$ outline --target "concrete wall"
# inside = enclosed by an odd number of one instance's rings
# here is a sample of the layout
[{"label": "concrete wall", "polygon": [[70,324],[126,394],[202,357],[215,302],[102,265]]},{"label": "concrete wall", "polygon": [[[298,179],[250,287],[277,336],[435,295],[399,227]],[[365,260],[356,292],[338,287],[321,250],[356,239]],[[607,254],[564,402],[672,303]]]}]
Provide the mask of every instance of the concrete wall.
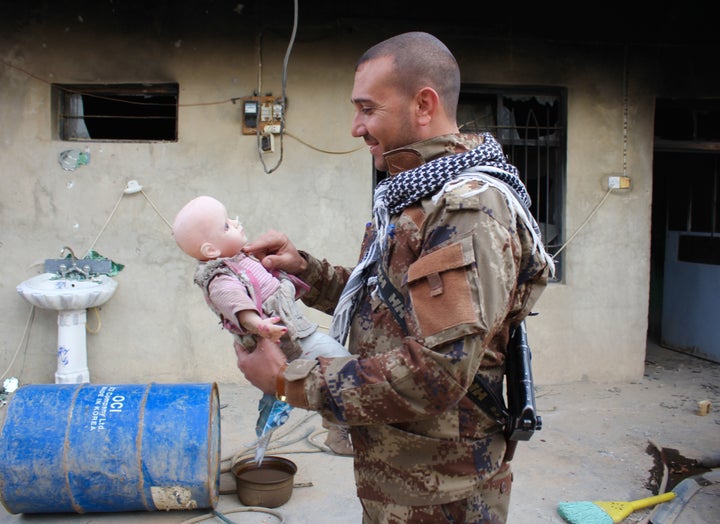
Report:
[{"label": "concrete wall", "polygon": [[[0,370],[26,383],[54,381],[57,319],[53,311],[32,309],[15,291],[15,285],[41,271],[44,258],[56,257],[65,244],[83,254],[89,247],[125,266],[115,296],[98,311],[88,313],[89,326],[98,332],[88,334],[88,358],[92,382],[239,381],[229,334],[222,332],[191,280],[195,264],[176,248],[167,223],[187,200],[199,194],[212,194],[225,202],[231,214],[239,214],[251,237],[271,227],[287,232],[298,246],[340,264],[353,265],[371,206],[371,162],[361,140],[349,137],[352,108],[349,101],[355,59],[367,46],[393,32],[334,33],[317,40],[295,43],[287,74],[288,132],[283,141],[283,161],[274,173],[266,174],[257,154],[255,137],[241,135],[239,103],[202,104],[251,95],[258,82],[258,52],[256,34],[239,32],[230,36],[200,33],[174,38],[127,37],[74,19],[66,23],[42,23],[0,33],[0,182],[0,335]],[[631,190],[606,197],[606,177],[623,171],[623,47],[611,46],[494,42],[482,44],[462,34],[442,35],[458,57],[465,82],[565,86],[568,90],[568,130],[566,238],[584,225],[566,249],[563,282],[550,284],[536,309],[541,315],[528,320],[538,383],[584,380],[614,381],[632,380],[642,376],[646,334],[649,273],[653,98],[642,57],[630,54],[627,167],[633,186]],[[180,83],[179,139],[177,143],[63,143],[52,136],[50,83],[112,83],[140,81]],[[262,40],[262,92],[281,93],[281,69],[288,36],[269,32]],[[90,163],[73,171],[64,171],[57,162],[59,152],[79,145],[90,153]],[[123,195],[124,186],[133,178],[142,184],[145,194]],[[293,136],[320,149],[346,154],[331,154],[308,147]],[[265,157],[269,167],[277,162],[278,154]],[[313,315],[325,326],[327,317]]]}]

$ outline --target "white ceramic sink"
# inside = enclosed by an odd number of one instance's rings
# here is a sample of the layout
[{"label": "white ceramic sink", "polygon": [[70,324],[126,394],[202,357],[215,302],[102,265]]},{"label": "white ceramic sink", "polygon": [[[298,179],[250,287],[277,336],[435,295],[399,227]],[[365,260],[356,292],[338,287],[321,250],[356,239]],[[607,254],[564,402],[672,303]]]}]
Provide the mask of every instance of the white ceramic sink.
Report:
[{"label": "white ceramic sink", "polygon": [[60,278],[54,273],[42,273],[23,282],[17,286],[17,292],[31,304],[41,308],[61,311],[70,310],[81,310],[99,306],[107,302],[113,295],[117,287],[117,281],[106,275],[100,275],[84,280],[77,280],[66,278]]}]

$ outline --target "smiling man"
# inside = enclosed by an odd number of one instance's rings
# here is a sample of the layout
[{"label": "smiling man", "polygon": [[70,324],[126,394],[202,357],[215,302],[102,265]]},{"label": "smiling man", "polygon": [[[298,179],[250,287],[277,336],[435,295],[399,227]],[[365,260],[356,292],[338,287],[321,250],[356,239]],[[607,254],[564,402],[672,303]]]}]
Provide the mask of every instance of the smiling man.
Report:
[{"label": "smiling man", "polygon": [[529,211],[530,199],[515,167],[507,163],[501,147],[490,134],[460,135],[455,116],[460,88],[460,70],[450,50],[434,36],[419,31],[395,36],[370,48],[357,62],[351,100],[355,107],[351,133],[366,140],[376,168],[389,174],[375,189],[373,221],[368,225],[356,268],[343,268],[298,250],[284,234],[272,230],[245,247],[268,267],[297,274],[312,287],[302,301],[333,316],[330,334],[348,347],[352,356],[289,363],[275,350],[249,353],[238,347],[238,365],[249,380],[268,393],[279,393],[292,405],[316,411],[351,428],[357,493],[364,508],[364,523],[503,523],[507,518],[512,479],[510,464],[504,460],[506,445],[502,423],[468,398],[468,390],[476,379],[502,398],[506,349],[511,329],[526,317],[545,285],[553,264],[543,247],[536,224]]}]

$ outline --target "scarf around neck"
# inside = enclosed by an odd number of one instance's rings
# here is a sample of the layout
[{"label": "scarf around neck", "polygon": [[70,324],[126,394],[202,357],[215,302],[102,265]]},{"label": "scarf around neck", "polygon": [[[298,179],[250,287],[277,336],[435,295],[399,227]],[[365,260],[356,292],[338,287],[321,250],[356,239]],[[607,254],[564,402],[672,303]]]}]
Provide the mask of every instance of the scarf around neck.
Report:
[{"label": "scarf around neck", "polygon": [[448,181],[454,178],[463,171],[472,167],[481,166],[488,168],[488,172],[511,187],[525,207],[529,208],[531,201],[526,189],[519,177],[517,168],[513,165],[507,163],[501,146],[490,133],[484,133],[481,145],[467,152],[438,158],[417,168],[402,172],[390,178],[383,180],[378,186],[387,184],[387,192],[383,197],[390,215],[396,214],[426,196],[434,193]]},{"label": "scarf around neck", "polygon": [[513,199],[521,204],[525,217],[529,219],[534,233],[538,232],[536,223],[529,212],[531,202],[528,192],[519,177],[517,167],[507,163],[501,146],[490,133],[483,133],[483,144],[468,152],[442,157],[384,180],[377,185],[374,194],[373,217],[375,229],[375,236],[363,258],[353,270],[340,297],[333,316],[329,334],[341,344],[345,343],[354,311],[362,295],[361,291],[368,281],[370,270],[386,248],[389,219],[411,205],[425,197],[436,193],[460,174],[472,168],[504,183],[512,190]]}]

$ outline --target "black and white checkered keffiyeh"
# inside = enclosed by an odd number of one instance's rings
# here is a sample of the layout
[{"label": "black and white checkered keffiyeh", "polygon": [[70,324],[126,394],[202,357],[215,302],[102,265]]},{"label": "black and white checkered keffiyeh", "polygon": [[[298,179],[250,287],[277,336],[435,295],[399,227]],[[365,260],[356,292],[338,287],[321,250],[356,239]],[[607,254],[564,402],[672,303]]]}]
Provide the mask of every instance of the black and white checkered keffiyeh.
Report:
[{"label": "black and white checkered keffiyeh", "polygon": [[490,133],[485,133],[483,143],[478,147],[465,153],[442,157],[414,169],[400,173],[393,177],[387,179],[388,189],[384,198],[390,215],[397,214],[405,208],[426,196],[434,193],[448,181],[454,178],[463,171],[472,167],[481,166],[492,169],[486,171],[512,188],[526,208],[530,207],[530,198],[524,185],[518,176],[518,171],[516,167],[506,162],[501,146]]},{"label": "black and white checkered keffiyeh", "polygon": [[375,228],[375,238],[360,262],[354,269],[347,282],[334,313],[329,334],[344,345],[347,336],[351,319],[361,295],[361,291],[367,282],[372,265],[379,259],[387,241],[387,232],[390,216],[400,213],[403,209],[425,197],[434,194],[462,173],[475,168],[484,174],[501,181],[512,190],[513,199],[521,204],[523,215],[531,224],[533,231],[537,232],[537,226],[528,211],[531,203],[529,195],[524,185],[518,176],[517,168],[506,162],[501,146],[490,133],[485,133],[482,145],[468,152],[439,158],[414,169],[402,172],[379,183],[376,187],[374,195],[373,217]]}]

